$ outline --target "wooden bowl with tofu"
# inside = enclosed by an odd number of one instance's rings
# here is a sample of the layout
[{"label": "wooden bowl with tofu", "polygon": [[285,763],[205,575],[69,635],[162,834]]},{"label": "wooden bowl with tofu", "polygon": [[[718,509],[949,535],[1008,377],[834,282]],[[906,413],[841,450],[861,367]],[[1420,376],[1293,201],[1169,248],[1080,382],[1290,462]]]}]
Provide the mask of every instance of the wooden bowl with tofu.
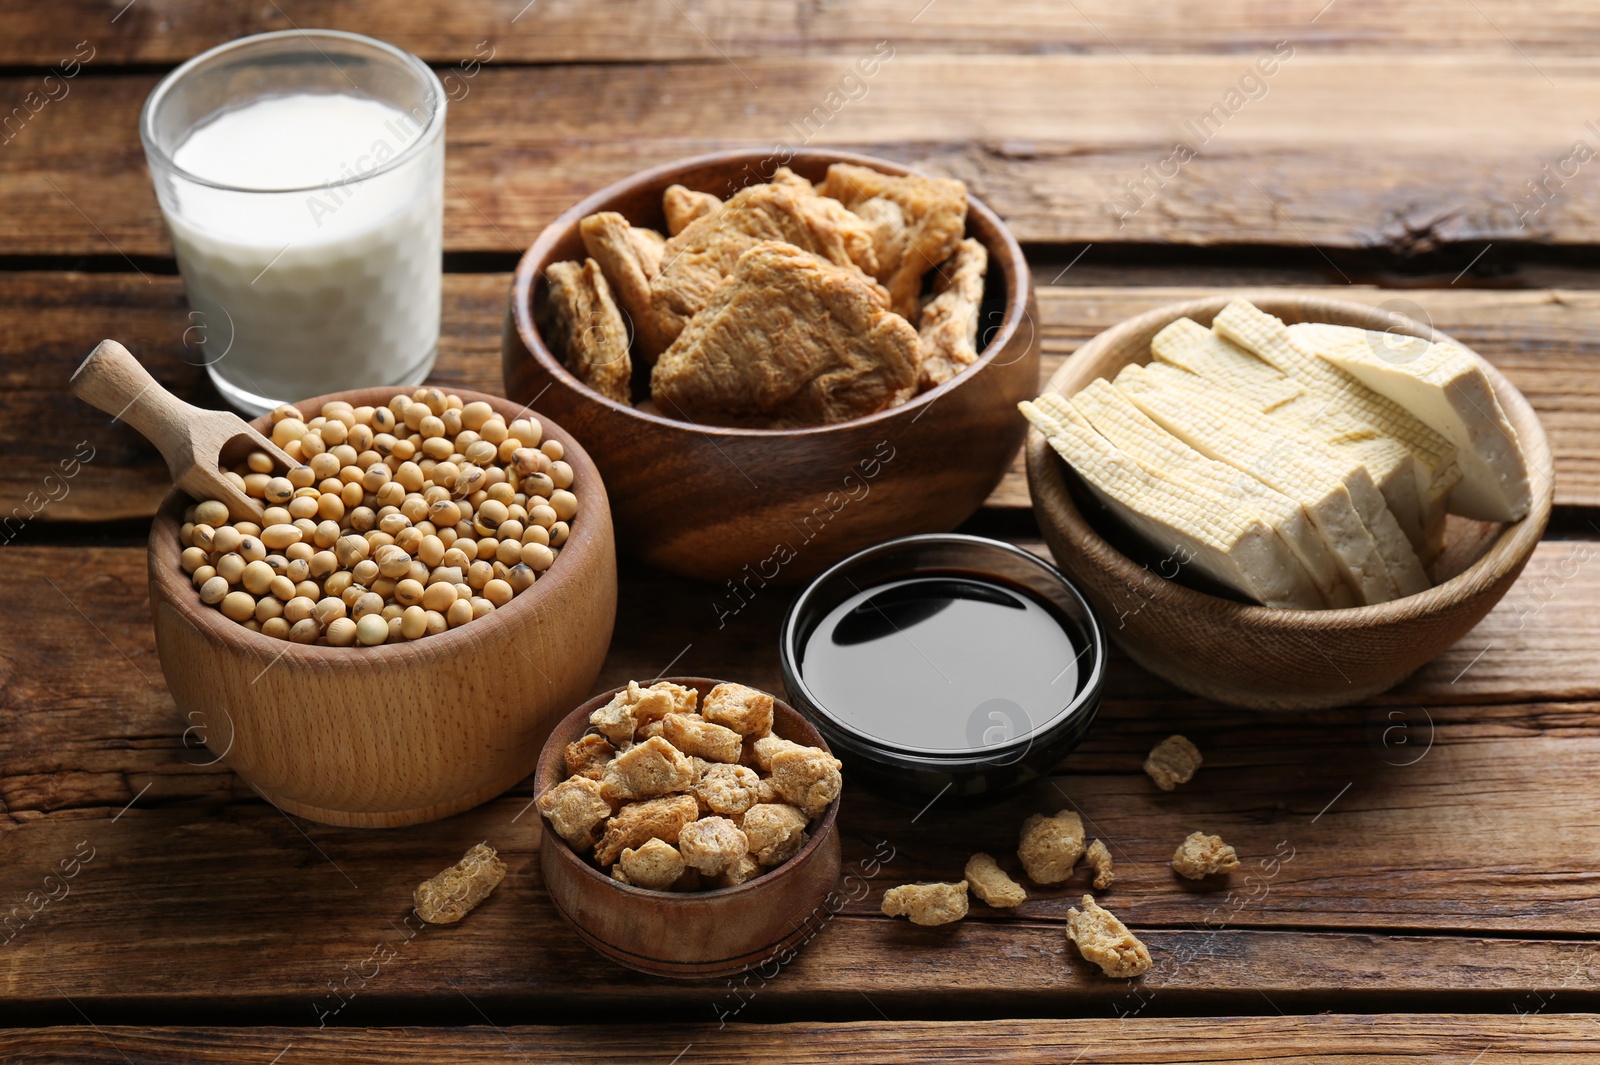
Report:
[{"label": "wooden bowl with tofu", "polygon": [[[734,613],[758,587],[804,581],[858,550],[907,534],[950,531],[975,512],[1008,469],[1027,431],[1015,404],[1034,395],[1039,385],[1040,340],[1030,270],[1018,244],[999,217],[969,194],[964,233],[987,249],[975,363],[942,384],[926,388],[896,406],[829,424],[782,428],[715,423],[697,412],[683,418],[651,401],[645,326],[632,329],[632,376],[625,402],[590,386],[562,358],[561,343],[536,311],[549,305],[553,265],[584,260],[588,254],[580,222],[600,212],[617,212],[633,226],[668,231],[663,192],[675,185],[723,199],[770,180],[781,165],[810,182],[823,181],[832,163],[852,164],[895,177],[914,172],[886,159],[806,148],[792,153],[742,149],[681,160],[636,173],[587,197],[548,225],[524,256],[515,273],[502,341],[505,393],[571,426],[607,479],[620,548],[652,565],[698,579],[736,582],[715,609]],[[782,341],[782,330],[761,329]]]},{"label": "wooden bowl with tofu", "polygon": [[[1224,703],[1269,710],[1301,710],[1346,705],[1386,691],[1461,638],[1505,595],[1531,556],[1549,521],[1554,475],[1548,440],[1531,405],[1498,371],[1474,353],[1428,346],[1457,344],[1442,333],[1368,305],[1324,298],[1244,293],[1262,314],[1231,308],[1231,294],[1168,305],[1118,324],[1090,340],[1054,374],[1032,412],[1025,459],[1037,519],[1058,564],[1094,604],[1113,640],[1143,667],[1186,691]],[[1420,372],[1447,357],[1461,375]],[[1514,475],[1519,452],[1526,486]]]}]

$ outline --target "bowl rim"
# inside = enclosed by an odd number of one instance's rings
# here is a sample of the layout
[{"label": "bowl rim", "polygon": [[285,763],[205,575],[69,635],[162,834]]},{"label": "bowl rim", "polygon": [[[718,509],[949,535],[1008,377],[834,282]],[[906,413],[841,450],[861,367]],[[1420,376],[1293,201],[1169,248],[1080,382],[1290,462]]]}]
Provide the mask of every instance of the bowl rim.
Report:
[{"label": "bowl rim", "polygon": [[1031,271],[1018,241],[998,215],[968,191],[968,219],[978,215],[994,234],[997,246],[984,241],[992,261],[1015,280],[1007,294],[1003,320],[975,363],[938,386],[918,394],[899,406],[832,424],[783,429],[722,426],[671,418],[605,397],[578,379],[545,345],[532,318],[532,298],[543,260],[548,258],[560,236],[588,215],[609,209],[610,203],[625,192],[659,183],[663,190],[685,171],[721,165],[773,164],[773,169],[800,161],[825,164],[837,162],[866,166],[891,175],[935,176],[890,160],[842,150],[807,148],[789,152],[777,163],[778,154],[765,149],[736,149],[691,156],[637,171],[586,196],[547,225],[520,258],[511,285],[509,316],[524,350],[518,356],[532,358],[542,370],[586,398],[612,410],[656,425],[697,432],[708,437],[767,438],[855,430],[924,409],[993,363],[1017,338],[1032,290]]},{"label": "bowl rim", "polygon": [[[309,664],[333,666],[350,664],[352,652],[368,663],[389,664],[421,655],[440,657],[481,649],[481,643],[498,621],[509,624],[528,620],[556,590],[539,588],[551,581],[554,589],[585,579],[589,564],[610,547],[609,506],[601,477],[591,458],[571,434],[554,421],[508,399],[468,389],[440,387],[443,392],[460,396],[464,403],[486,401],[509,422],[525,414],[539,420],[546,440],[558,436],[574,473],[574,493],[580,500],[580,518],[586,505],[606,515],[607,520],[574,521],[560,556],[572,553],[571,565],[560,566],[560,558],[532,587],[489,616],[423,639],[368,647],[336,647],[319,644],[297,644],[252,631],[222,615],[220,610],[201,603],[188,575],[180,570],[181,549],[168,555],[165,547],[177,547],[183,509],[192,497],[174,485],[163,499],[152,522],[148,548],[150,581],[166,594],[152,597],[152,609],[163,599],[175,604],[180,614],[215,642],[262,651],[275,663],[280,659],[296,659]],[[330,393],[294,403],[302,408],[343,399],[355,406],[374,405],[408,389],[401,386],[378,386]],[[259,430],[270,420],[270,413],[250,421]]]},{"label": "bowl rim", "polygon": [[[802,848],[783,863],[744,883],[730,887],[678,892],[645,888],[615,880],[575,852],[567,841],[554,832],[541,814],[542,850],[553,842],[557,845],[551,859],[563,861],[580,870],[580,874],[613,890],[671,904],[690,905],[700,900],[731,897],[770,885],[776,877],[788,874],[820,847],[826,837],[834,832],[843,794],[842,790],[819,817],[812,819],[815,828]],[[580,720],[586,725],[577,735],[586,733],[589,715],[628,687],[623,684],[591,697],[557,722],[552,728],[540,752],[533,774],[536,797],[541,793],[540,784],[546,759],[559,737]],[[773,695],[775,710],[782,707],[816,742],[809,744],[833,753],[822,734],[806,717],[777,695]],[[649,683],[667,682],[694,688],[703,694],[721,683],[740,683],[704,677],[668,676]]]},{"label": "bowl rim", "polygon": [[[961,533],[926,533],[900,537],[857,551],[829,567],[806,585],[792,603],[781,624],[779,638],[780,663],[786,686],[799,690],[811,706],[846,737],[870,751],[917,762],[923,770],[951,772],[1014,764],[1055,733],[1072,725],[1083,713],[1098,714],[1108,667],[1109,643],[1102,622],[1080,589],[1052,563],[1007,541]],[[1058,582],[1081,607],[1093,656],[1090,670],[1084,675],[1073,698],[1052,722],[979,756],[976,752],[953,752],[891,743],[863,732],[835,715],[807,684],[801,672],[798,621],[803,606],[826,583],[849,568],[882,555],[922,545],[963,545],[1001,550],[1033,565]]]},{"label": "bowl rim", "polygon": [[[1554,501],[1554,469],[1548,439],[1536,412],[1521,393],[1485,357],[1440,330],[1368,304],[1279,290],[1242,289],[1166,304],[1119,322],[1085,342],[1052,374],[1043,391],[1064,394],[1063,386],[1087,360],[1083,357],[1132,334],[1156,330],[1183,316],[1206,324],[1233,299],[1245,298],[1269,313],[1289,301],[1314,314],[1327,314],[1332,324],[1352,324],[1386,329],[1460,347],[1478,360],[1515,428],[1530,474],[1532,501],[1527,517],[1504,526],[1483,554],[1457,575],[1424,591],[1378,604],[1300,610],[1243,603],[1202,592],[1150,572],[1108,542],[1078,508],[1068,489],[1063,462],[1049,447],[1041,431],[1030,426],[1024,449],[1030,489],[1037,513],[1058,508],[1065,523],[1048,518],[1083,555],[1132,588],[1152,589],[1167,599],[1165,607],[1247,628],[1325,632],[1331,628],[1361,628],[1413,620],[1449,609],[1484,592],[1507,573],[1520,567],[1542,538]],[[1038,496],[1049,495],[1049,505],[1040,507]]]}]

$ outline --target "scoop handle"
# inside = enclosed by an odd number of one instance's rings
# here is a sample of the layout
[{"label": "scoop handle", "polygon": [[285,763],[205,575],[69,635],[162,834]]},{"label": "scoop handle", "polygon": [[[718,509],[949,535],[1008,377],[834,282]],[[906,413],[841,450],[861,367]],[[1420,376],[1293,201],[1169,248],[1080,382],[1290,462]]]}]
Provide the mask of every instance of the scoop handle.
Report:
[{"label": "scoop handle", "polygon": [[174,483],[199,499],[214,498],[225,503],[234,519],[261,522],[263,506],[226,478],[220,470],[221,450],[232,439],[248,434],[287,469],[290,459],[236,415],[201,409],[181,400],[162,387],[124,346],[110,338],[99,343],[72,375],[68,387],[75,396],[135,428],[162,453]]}]

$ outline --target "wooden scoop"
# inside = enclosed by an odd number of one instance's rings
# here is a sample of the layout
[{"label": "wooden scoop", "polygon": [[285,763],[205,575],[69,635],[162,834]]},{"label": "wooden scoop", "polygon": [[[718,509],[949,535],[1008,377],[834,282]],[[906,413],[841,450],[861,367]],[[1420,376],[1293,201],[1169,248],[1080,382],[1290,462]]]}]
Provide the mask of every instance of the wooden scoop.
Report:
[{"label": "wooden scoop", "polygon": [[123,345],[107,338],[95,348],[73,374],[68,386],[74,395],[134,427],[162,452],[174,483],[197,499],[216,499],[226,504],[233,520],[262,523],[264,506],[230,481],[221,470],[224,461],[237,462],[250,450],[263,450],[285,471],[297,465],[275,444],[232,412],[201,409],[181,400],[160,386]]}]

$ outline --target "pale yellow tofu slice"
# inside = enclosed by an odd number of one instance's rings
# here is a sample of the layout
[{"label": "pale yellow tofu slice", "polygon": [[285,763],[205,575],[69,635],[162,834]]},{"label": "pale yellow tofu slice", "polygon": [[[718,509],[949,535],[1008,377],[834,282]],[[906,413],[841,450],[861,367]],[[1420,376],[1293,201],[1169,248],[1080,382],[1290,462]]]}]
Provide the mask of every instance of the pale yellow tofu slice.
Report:
[{"label": "pale yellow tofu slice", "polygon": [[1102,378],[1080,390],[1071,401],[1050,393],[1037,399],[1038,406],[1057,416],[1069,403],[1109,442],[1162,475],[1218,494],[1261,516],[1283,539],[1307,573],[1328,607],[1356,606],[1355,597],[1323,539],[1300,504],[1246,472],[1204,456],[1150,419],[1127,396]]},{"label": "pale yellow tofu slice", "polygon": [[1336,407],[1317,392],[1310,391],[1262,359],[1189,319],[1180,319],[1160,331],[1151,343],[1157,361],[1193,373],[1222,387],[1246,403],[1287,422],[1337,448],[1348,450],[1363,462],[1420,560],[1426,565],[1436,556],[1443,541],[1429,538],[1422,500],[1425,491],[1417,485],[1417,465],[1410,450],[1397,440],[1381,435],[1373,426]]},{"label": "pale yellow tofu slice", "polygon": [[1227,384],[1243,399],[1267,413],[1304,396],[1305,387],[1259,358],[1222,338],[1211,330],[1188,318],[1180,318],[1162,329],[1152,340],[1151,351],[1155,359],[1203,377]]},{"label": "pale yellow tofu slice", "polygon": [[1450,511],[1478,520],[1515,521],[1527,515],[1531,500],[1526,464],[1515,428],[1509,422],[1477,357],[1456,345],[1430,343],[1417,338],[1413,344],[1396,343],[1392,335],[1343,326],[1290,327],[1320,356],[1404,408],[1455,444],[1462,477],[1448,498]]},{"label": "pale yellow tofu slice", "polygon": [[1209,457],[1240,468],[1301,503],[1342,566],[1348,579],[1364,603],[1385,602],[1427,587],[1426,574],[1364,466],[1314,438],[1250,407],[1203,380],[1159,363],[1150,367],[1128,366],[1117,377],[1116,384],[1155,421]]},{"label": "pale yellow tofu slice", "polygon": [[1018,406],[1107,508],[1178,570],[1190,568],[1242,598],[1268,606],[1293,609],[1316,609],[1324,604],[1311,579],[1276,532],[1254,514],[1216,494],[1173,481],[1148,468],[1104,439],[1070,406],[1064,408],[1065,418],[1056,418],[1026,400]]},{"label": "pale yellow tofu slice", "polygon": [[1409,449],[1416,464],[1416,482],[1421,490],[1420,507],[1425,526],[1462,477],[1453,443],[1400,406],[1297,342],[1288,326],[1242,299],[1236,299],[1217,315],[1212,327],[1220,335],[1256,355],[1304,385],[1311,395],[1324,401],[1328,411],[1346,414],[1371,426],[1380,435],[1393,437]]}]

